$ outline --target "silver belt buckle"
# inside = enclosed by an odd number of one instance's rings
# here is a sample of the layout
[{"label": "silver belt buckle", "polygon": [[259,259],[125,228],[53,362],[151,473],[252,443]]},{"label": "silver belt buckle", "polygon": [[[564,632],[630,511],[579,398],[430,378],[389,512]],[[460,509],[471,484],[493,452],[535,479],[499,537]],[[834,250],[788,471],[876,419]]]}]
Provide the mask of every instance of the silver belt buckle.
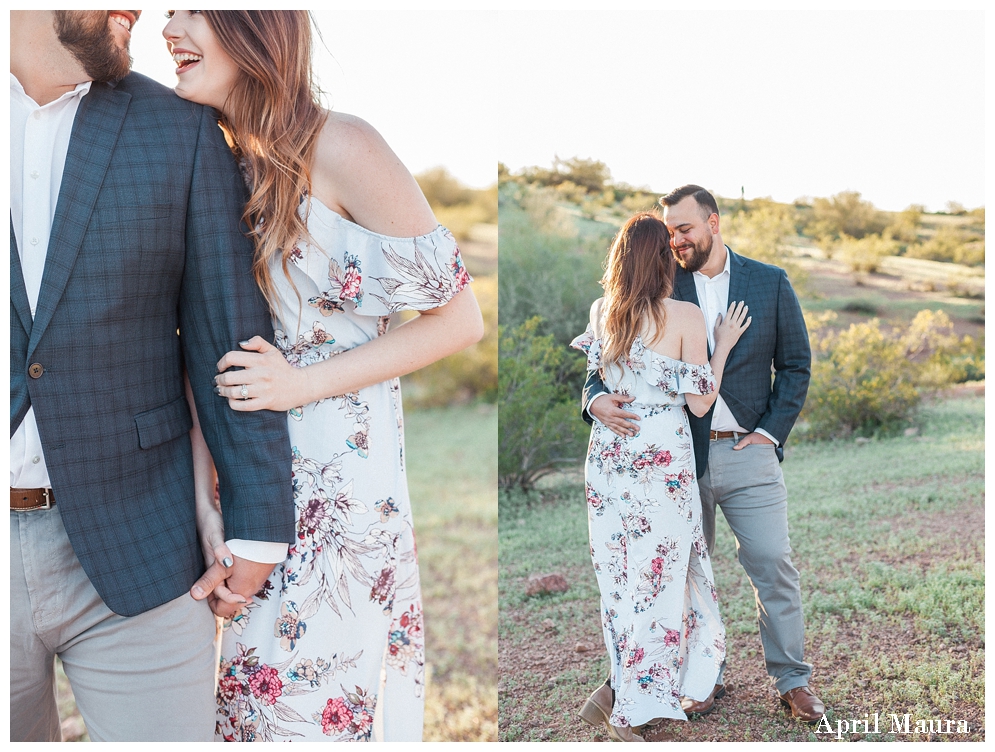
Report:
[{"label": "silver belt buckle", "polygon": [[48,510],[52,508],[52,492],[50,488],[42,489],[44,501],[42,505],[25,508],[12,508],[11,511],[18,512],[26,512],[42,510]]}]

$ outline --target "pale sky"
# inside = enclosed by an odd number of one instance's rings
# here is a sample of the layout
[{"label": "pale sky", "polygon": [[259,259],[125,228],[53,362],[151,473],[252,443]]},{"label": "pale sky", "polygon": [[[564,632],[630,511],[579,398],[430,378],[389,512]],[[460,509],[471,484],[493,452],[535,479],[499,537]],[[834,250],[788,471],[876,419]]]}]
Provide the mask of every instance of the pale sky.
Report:
[{"label": "pale sky", "polygon": [[[413,174],[442,164],[465,184],[480,188],[496,183],[498,157],[495,82],[499,50],[493,32],[495,13],[480,12],[428,11],[313,11],[325,43],[316,45],[316,71],[332,108],[364,118],[378,130]],[[146,10],[136,26],[131,43],[134,69],[172,88],[176,84],[175,68],[160,32],[165,24],[165,10]]]},{"label": "pale sky", "polygon": [[530,165],[549,166],[554,156],[592,158],[608,164],[614,179],[663,192],[686,183],[698,183],[726,197],[772,197],[779,202],[855,189],[881,209],[900,210],[915,202],[940,211],[951,199],[971,208],[984,205],[985,19],[982,11],[720,11],[521,11],[502,15],[499,158],[513,170]]},{"label": "pale sky", "polygon": [[[811,11],[722,9],[710,10],[583,10],[583,3],[546,3],[560,9],[535,11],[509,1],[498,10],[347,10],[315,11],[327,48],[318,45],[317,71],[332,107],[363,117],[378,129],[413,173],[442,164],[464,182],[479,188],[493,183],[499,159],[514,170],[529,165],[550,166],[554,156],[594,158],[607,163],[615,180],[663,191],[688,182],[699,183],[724,196],[773,197],[780,202],[856,189],[881,209],[898,210],[917,202],[937,211],[953,200],[971,208],[984,204],[985,18],[982,11],[857,10]],[[135,69],[172,86],[176,79],[161,36],[164,11],[145,11],[132,40]]]}]

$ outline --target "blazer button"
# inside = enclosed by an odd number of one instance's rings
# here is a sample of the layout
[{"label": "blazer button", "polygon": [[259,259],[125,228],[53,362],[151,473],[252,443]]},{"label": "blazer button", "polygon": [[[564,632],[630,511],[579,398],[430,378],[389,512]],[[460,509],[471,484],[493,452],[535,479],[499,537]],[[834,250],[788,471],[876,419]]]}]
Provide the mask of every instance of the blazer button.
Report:
[{"label": "blazer button", "polygon": [[28,369],[28,373],[31,378],[37,379],[41,377],[44,372],[44,367],[39,363],[32,363]]}]

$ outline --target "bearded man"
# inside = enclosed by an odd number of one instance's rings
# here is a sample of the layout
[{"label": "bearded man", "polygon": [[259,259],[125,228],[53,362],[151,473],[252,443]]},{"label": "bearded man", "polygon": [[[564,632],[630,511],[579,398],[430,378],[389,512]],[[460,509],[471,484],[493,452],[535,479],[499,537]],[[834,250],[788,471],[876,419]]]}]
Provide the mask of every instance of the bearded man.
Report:
[{"label": "bearded man", "polygon": [[[734,254],[722,240],[718,207],[711,193],[696,185],[685,185],[663,197],[664,220],[671,237],[671,249],[678,263],[672,298],[698,304],[705,316],[710,355],[714,345],[714,325],[731,302],[745,301],[753,321],[727,359],[717,402],[702,419],[688,412],[702,504],[702,529],[709,551],[714,550],[716,505],[721,509],[737,540],[737,555],[755,589],[759,627],[767,671],[781,702],[796,719],[817,722],[825,711],[823,703],[808,687],[812,666],[804,662],[804,623],[798,573],[791,562],[787,515],[787,494],[780,465],[784,444],[804,404],[810,376],[811,354],[806,327],[797,298],[783,270]],[[609,393],[595,371],[585,384],[583,414],[588,423],[591,415],[620,436],[635,436],[639,417],[623,408],[633,398]],[[711,696],[700,702],[683,697],[682,706],[687,714],[709,713],[725,692],[721,671]],[[610,713],[613,700],[609,681],[591,696],[591,702]]]},{"label": "bearded man", "polygon": [[251,271],[253,249],[239,227],[245,189],[213,113],[130,71],[129,34],[141,11],[11,11],[11,446],[10,589],[11,741],[59,741],[61,734],[54,687],[55,655],[60,656],[92,741],[212,741],[214,734],[217,623],[206,598],[225,579],[232,592],[253,594],[274,566],[238,558],[213,562],[207,575],[196,527],[190,433],[192,421],[183,383],[186,369],[205,436],[218,468],[226,531],[231,539],[287,544],[294,540],[290,450],[284,414],[234,411],[213,395],[216,362],[252,335],[272,336],[270,318]]}]

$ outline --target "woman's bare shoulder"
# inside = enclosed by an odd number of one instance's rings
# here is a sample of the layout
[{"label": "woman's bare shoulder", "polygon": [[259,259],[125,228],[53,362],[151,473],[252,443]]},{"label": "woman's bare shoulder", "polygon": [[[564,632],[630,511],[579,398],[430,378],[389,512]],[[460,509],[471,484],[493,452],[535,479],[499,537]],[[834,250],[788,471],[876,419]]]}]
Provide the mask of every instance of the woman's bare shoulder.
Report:
[{"label": "woman's bare shoulder", "polygon": [[600,337],[602,332],[602,313],[604,301],[604,297],[602,297],[595,300],[592,304],[590,310],[590,323],[596,337]]},{"label": "woman's bare shoulder", "polygon": [[330,111],[319,135],[311,176],[314,195],[332,208],[340,207],[347,216],[371,231],[399,237],[411,237],[425,234],[435,229],[437,222],[417,183],[397,156],[375,128],[363,119],[349,114]]},{"label": "woman's bare shoulder", "polygon": [[665,300],[665,307],[668,314],[673,316],[677,322],[699,324],[703,319],[703,315],[700,308],[696,305],[690,302],[671,299]]}]

